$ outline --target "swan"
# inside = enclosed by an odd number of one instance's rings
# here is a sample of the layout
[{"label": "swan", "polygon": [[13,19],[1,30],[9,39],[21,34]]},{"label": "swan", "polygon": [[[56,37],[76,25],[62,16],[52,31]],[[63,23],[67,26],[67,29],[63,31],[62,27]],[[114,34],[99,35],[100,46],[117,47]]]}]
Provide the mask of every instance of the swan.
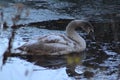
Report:
[{"label": "swan", "polygon": [[85,40],[74,30],[78,27],[80,27],[88,33],[95,31],[93,29],[93,27],[88,21],[84,20],[73,20],[67,25],[66,30],[66,34],[51,34],[40,37],[39,36],[36,40],[30,41],[24,44],[18,48],[18,49],[27,53],[27,54],[38,55],[59,55],[68,54],[73,52],[77,52],[78,53],[84,51],[86,47],[86,43]]}]

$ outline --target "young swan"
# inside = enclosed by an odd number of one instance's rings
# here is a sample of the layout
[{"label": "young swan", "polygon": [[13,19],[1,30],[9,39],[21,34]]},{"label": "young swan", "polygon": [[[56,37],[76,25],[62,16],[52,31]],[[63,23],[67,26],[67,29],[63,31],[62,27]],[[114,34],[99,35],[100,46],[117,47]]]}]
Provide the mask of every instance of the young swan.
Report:
[{"label": "young swan", "polygon": [[88,33],[91,31],[93,32],[93,28],[91,24],[88,22],[84,20],[74,20],[72,21],[67,25],[66,30],[66,35],[62,34],[52,34],[40,37],[38,39],[31,41],[30,41],[27,43],[26,43],[17,49],[19,49],[23,51],[27,52],[27,54],[38,55],[59,55],[68,54],[74,52],[80,52],[84,50],[85,50],[86,46],[86,44],[85,40],[74,30],[78,27],[80,27]]}]

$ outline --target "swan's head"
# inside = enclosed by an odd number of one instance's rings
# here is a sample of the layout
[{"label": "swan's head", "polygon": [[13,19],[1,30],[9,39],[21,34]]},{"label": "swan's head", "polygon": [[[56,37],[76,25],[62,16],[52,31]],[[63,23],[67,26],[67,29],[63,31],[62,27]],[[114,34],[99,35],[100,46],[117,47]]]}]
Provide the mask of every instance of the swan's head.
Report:
[{"label": "swan's head", "polygon": [[81,24],[83,25],[80,25],[81,28],[89,34],[89,33],[94,32],[94,28],[90,22],[86,21],[83,20]]},{"label": "swan's head", "polygon": [[83,22],[83,24],[82,29],[86,31],[92,38],[95,42],[94,30],[94,28],[90,22],[86,21],[87,22]]},{"label": "swan's head", "polygon": [[[85,20],[73,20],[73,21],[71,21],[71,23],[69,25],[74,26],[74,27],[76,28],[76,27],[80,27],[89,34],[90,32],[94,32],[94,29],[91,23]],[[75,26],[77,26],[75,27]]]},{"label": "swan's head", "polygon": [[72,30],[74,30],[79,27],[83,29],[85,31],[92,36],[93,39],[94,37],[93,33],[94,35],[94,29],[91,23],[86,20],[74,20],[70,22],[66,28],[66,30],[69,36]]},{"label": "swan's head", "polygon": [[95,39],[94,36],[94,28],[91,23],[85,20],[74,20],[76,24],[76,26],[80,27],[86,32],[91,35],[93,39]]}]

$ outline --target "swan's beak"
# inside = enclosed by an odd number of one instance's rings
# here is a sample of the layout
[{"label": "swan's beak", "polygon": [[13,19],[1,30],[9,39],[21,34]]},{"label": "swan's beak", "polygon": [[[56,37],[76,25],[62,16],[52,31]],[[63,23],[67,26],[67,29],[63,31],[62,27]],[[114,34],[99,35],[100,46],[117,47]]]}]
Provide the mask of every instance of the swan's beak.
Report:
[{"label": "swan's beak", "polygon": [[95,37],[94,32],[92,29],[89,33],[89,34],[92,38],[93,41],[95,41]]}]

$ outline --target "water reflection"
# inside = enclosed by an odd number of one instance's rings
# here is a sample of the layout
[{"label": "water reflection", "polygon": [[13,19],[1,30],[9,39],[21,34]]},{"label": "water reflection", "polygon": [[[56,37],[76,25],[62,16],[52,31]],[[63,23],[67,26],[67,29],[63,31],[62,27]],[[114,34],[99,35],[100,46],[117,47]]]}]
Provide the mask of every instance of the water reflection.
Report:
[{"label": "water reflection", "polygon": [[[12,77],[18,80],[19,79],[27,79],[28,77],[28,80],[31,78],[33,78],[33,76],[35,73],[39,73],[39,75],[37,75],[37,78],[41,75],[45,77],[46,76],[47,76],[49,72],[49,75],[52,75],[48,78],[50,79],[47,78],[44,78],[42,79],[42,77],[38,79],[40,79],[44,80],[43,79],[49,80],[52,79],[52,80],[56,80],[56,79],[52,78],[49,78],[56,75],[56,71],[58,73],[59,70],[59,75],[62,75],[62,76],[59,76],[60,79],[57,79],[58,80],[63,80],[63,74],[64,74],[64,78],[68,79],[66,80],[72,80],[67,76],[74,76],[81,75],[78,73],[83,71],[76,70],[79,72],[75,72],[77,71],[75,70],[79,64],[80,67],[82,64],[82,60],[83,60],[85,55],[82,54],[84,53],[73,53],[69,55],[57,56],[49,56],[29,55],[13,54],[10,55],[6,57],[7,59],[6,63],[3,65],[2,66],[2,70],[1,68],[0,75],[2,75],[3,74],[8,76],[8,77],[12,79],[11,75],[10,75],[9,71],[12,71],[16,77]],[[2,80],[10,80],[6,78],[5,79],[5,75],[4,77],[3,75]],[[22,77],[18,77],[18,76],[20,73]],[[36,67],[37,65],[37,69]]]},{"label": "water reflection", "polygon": [[[49,69],[57,69],[62,67],[66,67],[67,72],[72,72],[67,74],[73,74],[73,75],[77,74],[75,71],[76,66],[79,65],[79,66],[82,65],[82,62],[85,56],[85,54],[83,53],[72,53],[67,55],[54,56],[50,56],[42,55],[43,56],[39,55],[19,55],[18,57],[32,63],[34,63],[34,65],[42,66],[43,67]],[[13,56],[17,56],[16,53],[15,55],[11,55]]]}]

